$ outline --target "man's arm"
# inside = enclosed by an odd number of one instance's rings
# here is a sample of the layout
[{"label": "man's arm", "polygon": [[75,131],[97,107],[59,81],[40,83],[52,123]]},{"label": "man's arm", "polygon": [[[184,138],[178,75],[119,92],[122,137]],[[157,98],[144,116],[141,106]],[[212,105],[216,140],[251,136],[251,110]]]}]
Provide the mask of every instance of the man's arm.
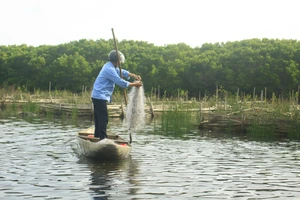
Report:
[{"label": "man's arm", "polygon": [[129,73],[128,76],[135,79],[139,81],[143,80],[142,79],[140,76],[133,73]]}]

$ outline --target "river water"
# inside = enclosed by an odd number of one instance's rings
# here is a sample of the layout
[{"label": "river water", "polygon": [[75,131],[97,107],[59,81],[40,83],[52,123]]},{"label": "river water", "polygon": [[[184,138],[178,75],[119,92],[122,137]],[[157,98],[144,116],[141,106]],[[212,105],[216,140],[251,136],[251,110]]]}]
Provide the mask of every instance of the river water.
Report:
[{"label": "river water", "polygon": [[[75,152],[77,147],[75,136],[76,132],[91,125],[91,120],[79,120],[75,123],[64,120],[50,120],[38,118],[29,119],[10,117],[0,119],[0,163],[0,199],[99,199],[218,199],[300,199],[300,143],[295,141],[257,141],[235,137],[219,137],[201,133],[196,130],[186,133],[180,137],[176,136],[154,133],[151,123],[138,133],[133,133],[133,146],[131,158],[116,162],[97,162],[78,157]],[[110,120],[109,129],[127,138],[128,134],[120,120]]]}]

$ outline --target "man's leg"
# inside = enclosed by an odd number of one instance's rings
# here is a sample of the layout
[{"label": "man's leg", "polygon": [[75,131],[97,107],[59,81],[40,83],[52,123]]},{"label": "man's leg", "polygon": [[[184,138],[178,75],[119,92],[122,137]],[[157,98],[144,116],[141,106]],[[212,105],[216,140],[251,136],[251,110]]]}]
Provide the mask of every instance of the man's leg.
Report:
[{"label": "man's leg", "polygon": [[94,126],[95,124],[94,129],[94,137],[100,138],[99,137],[99,127],[98,120],[97,105],[97,100],[92,98],[93,105],[94,111]]},{"label": "man's leg", "polygon": [[101,100],[92,98],[93,103],[94,107],[94,116],[95,126],[94,137],[97,137],[101,139],[107,138],[106,130],[108,121],[108,114],[106,102],[105,100]]}]

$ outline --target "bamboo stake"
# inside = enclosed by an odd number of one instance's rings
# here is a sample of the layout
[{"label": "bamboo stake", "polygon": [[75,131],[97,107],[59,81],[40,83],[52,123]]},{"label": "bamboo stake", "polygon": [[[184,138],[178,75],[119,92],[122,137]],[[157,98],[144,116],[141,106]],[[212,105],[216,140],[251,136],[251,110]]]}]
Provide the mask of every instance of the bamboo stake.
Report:
[{"label": "bamboo stake", "polygon": [[295,97],[294,93],[294,89],[292,89],[292,105],[294,105]]},{"label": "bamboo stake", "polygon": [[216,85],[216,105],[218,102],[218,85]]},{"label": "bamboo stake", "polygon": [[49,81],[49,94],[51,91],[51,81]]},{"label": "bamboo stake", "polygon": [[[117,43],[115,37],[114,31],[112,27],[112,31],[115,47],[116,52],[118,59],[118,61],[117,62],[120,69],[120,77],[123,78],[122,71],[122,69],[119,56],[118,52],[118,48]],[[124,99],[125,103],[125,107],[127,104],[126,91],[127,90],[123,89]]]},{"label": "bamboo stake", "polygon": [[239,100],[239,88],[237,88],[237,93],[236,100],[237,104]]},{"label": "bamboo stake", "polygon": [[255,96],[256,96],[255,92],[255,88],[254,86],[253,93],[253,101],[255,101]]},{"label": "bamboo stake", "polygon": [[297,102],[299,105],[300,103],[300,85],[298,85],[298,94],[297,99],[298,97]]},{"label": "bamboo stake", "polygon": [[265,87],[265,104],[267,101],[267,87]]},{"label": "bamboo stake", "polygon": [[160,98],[160,85],[158,85],[158,101]]}]

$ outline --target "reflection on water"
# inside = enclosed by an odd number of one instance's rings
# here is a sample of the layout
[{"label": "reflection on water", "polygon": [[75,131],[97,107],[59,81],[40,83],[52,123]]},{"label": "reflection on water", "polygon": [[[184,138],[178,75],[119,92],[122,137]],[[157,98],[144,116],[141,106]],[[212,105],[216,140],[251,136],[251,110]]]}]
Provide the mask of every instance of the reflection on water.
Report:
[{"label": "reflection on water", "polygon": [[[64,120],[56,120],[52,121],[36,118],[27,119],[13,118],[0,119],[0,172],[0,199],[296,199],[300,198],[300,144],[295,141],[251,141],[246,138],[221,137],[209,134],[200,134],[197,130],[175,137],[170,135],[152,134],[152,127],[148,126],[142,131],[138,133],[133,133],[133,146],[131,158],[114,162],[98,162],[77,157],[75,152],[77,144],[75,138],[76,132],[91,125],[91,121],[80,121],[75,125]],[[120,134],[126,139],[128,133],[120,121],[111,120],[109,126],[111,130]]]},{"label": "reflection on water", "polygon": [[[135,195],[135,190],[128,187],[123,188],[124,191],[121,191],[122,187],[118,187],[118,193],[114,192],[114,187],[124,184],[133,186],[138,184],[134,179],[135,174],[138,172],[138,162],[131,159],[132,158],[122,160],[114,161],[99,162],[82,158],[76,164],[84,164],[88,166],[90,170],[91,180],[90,178],[91,183],[89,185],[89,189],[93,192],[92,197],[95,199],[109,199],[109,197],[119,198],[122,199],[126,198],[126,194]],[[117,175],[118,179],[113,178]]]}]

